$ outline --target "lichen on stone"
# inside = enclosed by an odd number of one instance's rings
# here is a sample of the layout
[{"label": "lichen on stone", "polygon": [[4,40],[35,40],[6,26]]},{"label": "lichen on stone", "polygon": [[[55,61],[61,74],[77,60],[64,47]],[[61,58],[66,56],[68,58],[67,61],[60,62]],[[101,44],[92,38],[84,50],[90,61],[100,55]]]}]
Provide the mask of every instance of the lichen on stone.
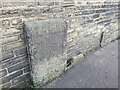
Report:
[{"label": "lichen on stone", "polygon": [[52,57],[50,60],[46,61],[46,60],[41,63],[36,65],[33,69],[34,69],[33,72],[33,78],[35,86],[38,87],[42,86],[55,78],[59,76],[64,72],[65,68],[66,64],[65,66],[66,62],[65,64],[65,58],[62,57],[64,56],[59,56],[57,57]]}]

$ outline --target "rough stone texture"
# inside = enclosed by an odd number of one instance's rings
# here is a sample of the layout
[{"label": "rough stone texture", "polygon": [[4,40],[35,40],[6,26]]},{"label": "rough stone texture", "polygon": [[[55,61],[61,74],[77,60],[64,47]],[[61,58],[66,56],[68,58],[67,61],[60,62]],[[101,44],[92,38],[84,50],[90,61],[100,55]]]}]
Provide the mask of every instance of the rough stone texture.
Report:
[{"label": "rough stone texture", "polygon": [[[64,19],[67,23],[68,27],[67,32],[67,60],[68,60],[82,52],[83,53],[85,53],[96,48],[100,46],[104,47],[107,43],[108,44],[119,36],[118,33],[119,32],[118,25],[118,19],[120,19],[119,14],[118,16],[119,1],[115,0],[116,1],[106,2],[102,0],[98,1],[98,0],[93,2],[89,1],[83,1],[79,0],[77,3],[77,0],[73,0],[73,1],[68,3],[67,1],[59,2],[54,2],[50,3],[46,2],[47,3],[41,2],[35,2],[29,3],[24,0],[25,2],[23,3],[18,1],[16,2],[5,2],[8,0],[3,0],[3,3],[0,3],[0,56],[1,54],[0,61],[0,69],[2,70],[6,69],[8,72],[8,68],[16,66],[21,63],[25,61],[29,63],[29,61],[27,57],[27,53],[25,49],[28,43],[25,43],[25,38],[23,34],[23,22],[37,20],[58,19]],[[18,68],[24,72],[22,75],[23,76],[30,71],[31,68],[28,69],[28,65],[25,66],[21,68]],[[8,83],[1,83],[1,86],[8,86],[12,88],[13,86],[11,82],[6,82]],[[19,86],[25,84],[23,79],[23,82],[19,83],[18,86],[17,86],[17,82],[15,87],[19,87]],[[7,73],[7,76],[10,76],[12,72],[10,73]],[[14,72],[20,71],[17,69],[12,69],[15,70]],[[6,77],[2,76],[1,79]],[[57,33],[55,37],[58,37]],[[42,52],[46,54],[46,51]],[[44,34],[44,32],[41,33]],[[73,2],[76,1],[75,3]],[[59,31],[58,34],[60,33]]]},{"label": "rough stone texture", "polygon": [[28,47],[30,54],[30,56],[32,64],[32,75],[35,86],[38,87],[38,85],[42,86],[43,85],[49,81],[57,76],[58,76],[63,72],[65,65],[64,67],[65,62],[65,58],[66,50],[65,45],[66,41],[67,29],[67,23],[62,19],[51,19],[49,20],[41,20],[37,21],[25,22],[24,28],[25,32],[26,30],[27,36],[26,38],[29,44],[29,47]]},{"label": "rough stone texture", "polygon": [[22,75],[23,71],[22,73],[22,70],[19,71],[14,73],[1,79],[2,83],[6,83],[10,81],[10,80],[19,76]]},{"label": "rough stone texture", "polygon": [[6,75],[7,75],[7,73],[6,69],[2,70],[0,72],[0,78]]}]

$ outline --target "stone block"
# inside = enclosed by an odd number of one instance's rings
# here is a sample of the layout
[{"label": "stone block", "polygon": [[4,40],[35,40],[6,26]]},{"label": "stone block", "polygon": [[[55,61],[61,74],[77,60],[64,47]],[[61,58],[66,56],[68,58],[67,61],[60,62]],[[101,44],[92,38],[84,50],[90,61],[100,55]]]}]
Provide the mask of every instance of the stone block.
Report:
[{"label": "stone block", "polygon": [[1,62],[1,66],[3,67],[1,67],[2,69],[14,66],[16,64],[22,62],[26,62],[24,61],[28,62],[28,60],[27,56],[23,56],[25,57],[19,57],[18,59],[18,57],[4,61],[5,62]]},{"label": "stone block", "polygon": [[15,65],[8,68],[8,72],[10,73],[24,68],[25,67],[29,65],[30,64],[26,61]]},{"label": "stone block", "polygon": [[21,30],[14,28],[9,28],[11,29],[6,29],[2,31],[2,33],[4,36],[9,35],[18,34],[16,33],[21,33],[22,30]]},{"label": "stone block", "polygon": [[7,27],[11,26],[10,25],[10,20],[8,19],[2,21],[2,26]]},{"label": "stone block", "polygon": [[21,89],[26,88],[30,88],[30,85],[27,84],[30,82],[26,81],[22,81],[24,82],[16,83],[16,85],[12,85],[12,88],[17,88]]},{"label": "stone block", "polygon": [[6,89],[11,87],[11,82],[8,82],[2,85],[2,89]]},{"label": "stone block", "polygon": [[93,14],[95,12],[92,10],[88,11],[82,11],[82,15]]},{"label": "stone block", "polygon": [[111,22],[111,19],[107,20],[102,19],[104,20],[101,21],[97,23],[99,24],[103,24]]},{"label": "stone block", "polygon": [[22,55],[24,55],[22,54],[27,55],[27,48],[25,47],[21,47],[23,48],[20,48],[16,50],[15,51],[15,55],[17,56]]},{"label": "stone block", "polygon": [[24,81],[24,82],[29,79],[30,79],[30,73],[26,74],[25,74],[12,80],[12,85],[15,85]]},{"label": "stone block", "polygon": [[19,10],[17,9],[12,9],[8,11],[7,14],[13,14],[11,15],[18,14]]},{"label": "stone block", "polygon": [[6,74],[7,76],[7,72],[5,68],[4,70],[0,70],[0,78],[5,76]]},{"label": "stone block", "polygon": [[69,39],[73,39],[77,37],[78,33],[76,32],[72,32],[74,33],[69,33],[67,37]]},{"label": "stone block", "polygon": [[117,39],[119,35],[118,36],[119,31],[115,31],[111,33],[108,33],[110,34],[104,33],[104,34],[101,44],[102,47],[106,45],[114,40],[116,40]]},{"label": "stone block", "polygon": [[18,48],[25,46],[25,42],[21,41],[13,44],[5,45],[4,46],[5,51],[8,51],[13,49]]},{"label": "stone block", "polygon": [[13,52],[6,52],[8,53],[3,53],[2,56],[2,60],[6,60],[14,57],[14,56]]},{"label": "stone block", "polygon": [[69,29],[67,32],[68,34],[71,33],[75,31],[75,29]]},{"label": "stone block", "polygon": [[19,18],[15,18],[11,20],[11,24],[13,25],[17,25],[23,21]]},{"label": "stone block", "polygon": [[26,37],[30,37],[26,39],[28,39],[29,46],[28,50],[29,50],[32,66],[32,75],[35,87],[39,87],[45,84],[53,79],[57,77],[64,71],[65,65],[65,57],[66,50],[65,45],[66,41],[67,27],[67,22],[62,19],[49,19],[47,20],[42,20],[27,22],[25,22],[24,26],[24,30],[26,33]]},{"label": "stone block", "polygon": [[93,18],[97,18],[101,15],[100,14],[97,14],[93,15]]},{"label": "stone block", "polygon": [[4,38],[0,39],[0,41],[3,45],[4,44],[16,41],[18,40],[18,36],[14,36],[12,37]]},{"label": "stone block", "polygon": [[6,83],[15,78],[23,74],[23,71],[21,70],[19,71],[18,71],[7,76],[2,78],[1,80],[2,84],[5,83]]},{"label": "stone block", "polygon": [[30,66],[28,66],[24,68],[24,73],[30,72],[31,71]]}]

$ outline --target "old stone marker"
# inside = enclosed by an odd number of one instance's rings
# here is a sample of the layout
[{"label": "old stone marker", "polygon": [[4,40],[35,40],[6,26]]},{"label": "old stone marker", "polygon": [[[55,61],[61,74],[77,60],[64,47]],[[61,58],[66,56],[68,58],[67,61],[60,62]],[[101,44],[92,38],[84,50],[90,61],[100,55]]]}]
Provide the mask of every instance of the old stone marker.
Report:
[{"label": "old stone marker", "polygon": [[67,27],[67,23],[62,19],[52,19],[48,20],[41,20],[25,22],[24,26],[25,36],[26,34],[26,39],[28,43],[28,48],[31,65],[31,70],[32,68],[31,75],[33,79],[34,85],[37,87],[39,87],[50,81],[58,76],[64,71],[65,66],[65,62],[66,44]]}]

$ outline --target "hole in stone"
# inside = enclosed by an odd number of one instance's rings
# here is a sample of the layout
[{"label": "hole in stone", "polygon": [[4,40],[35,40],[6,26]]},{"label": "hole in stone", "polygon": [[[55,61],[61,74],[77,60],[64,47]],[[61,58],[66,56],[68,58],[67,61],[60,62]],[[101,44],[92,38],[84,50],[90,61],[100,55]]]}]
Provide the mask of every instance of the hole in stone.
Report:
[{"label": "hole in stone", "polygon": [[68,67],[72,64],[73,60],[73,58],[71,58],[67,60],[67,66],[65,67]]}]

